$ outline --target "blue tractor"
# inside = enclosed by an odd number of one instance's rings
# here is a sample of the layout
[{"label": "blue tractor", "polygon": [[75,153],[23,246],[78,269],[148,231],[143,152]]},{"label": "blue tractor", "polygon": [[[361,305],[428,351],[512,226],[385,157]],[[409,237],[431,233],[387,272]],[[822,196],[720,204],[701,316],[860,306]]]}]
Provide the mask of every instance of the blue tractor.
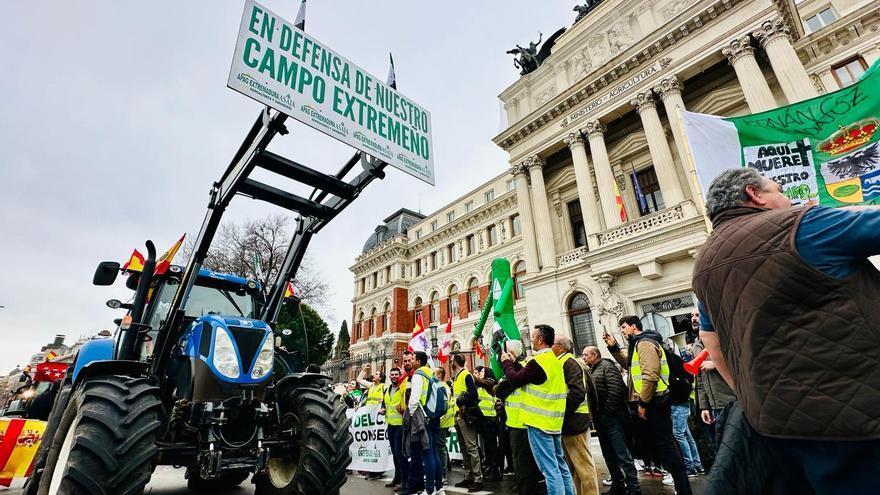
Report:
[{"label": "blue tractor", "polygon": [[[81,350],[56,399],[25,494],[141,494],[156,465],[186,466],[189,487],[204,492],[241,483],[250,476],[258,494],[337,494],[345,479],[351,439],[342,398],[331,390],[329,376],[304,372],[304,361],[293,364],[290,374],[273,373],[275,354],[273,328],[284,301],[284,290],[295,275],[311,238],[352,202],[373,179],[383,177],[386,163],[358,152],[334,175],[327,175],[266,150],[274,136],[286,133],[286,114],[263,110],[219,181],[211,189],[208,210],[186,267],[173,266],[157,275],[155,246],[147,240],[147,255],[142,272],[128,275],[127,286],[135,292],[130,304],[109,300],[108,306],[127,310],[112,339],[89,341]],[[270,287],[262,288],[256,281],[204,269],[203,264],[225,209],[236,194],[261,200],[298,213],[297,227],[279,273]],[[259,168],[313,188],[308,199],[257,181],[249,176]],[[98,285],[112,285],[121,270],[117,262],[102,262],[92,281]]]}]

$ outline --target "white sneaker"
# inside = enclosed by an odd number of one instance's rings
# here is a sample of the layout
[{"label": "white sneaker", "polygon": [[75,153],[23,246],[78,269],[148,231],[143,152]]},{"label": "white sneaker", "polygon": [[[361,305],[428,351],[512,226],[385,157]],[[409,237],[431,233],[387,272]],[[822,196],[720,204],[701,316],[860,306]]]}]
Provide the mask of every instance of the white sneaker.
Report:
[{"label": "white sneaker", "polygon": [[441,488],[437,490],[436,490],[433,495],[446,495],[445,489]]},{"label": "white sneaker", "polygon": [[611,486],[613,485],[613,481],[611,477],[604,479],[601,481],[604,486]]},{"label": "white sneaker", "polygon": [[671,474],[666,474],[662,480],[662,484],[668,486],[672,486],[674,485],[674,481]]}]

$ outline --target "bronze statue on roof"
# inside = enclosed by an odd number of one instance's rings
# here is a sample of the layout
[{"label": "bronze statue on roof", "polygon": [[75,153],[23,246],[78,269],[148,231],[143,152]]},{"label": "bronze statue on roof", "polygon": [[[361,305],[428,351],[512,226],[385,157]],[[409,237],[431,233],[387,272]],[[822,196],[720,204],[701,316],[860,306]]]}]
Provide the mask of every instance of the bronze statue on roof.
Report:
[{"label": "bronze statue on roof", "polygon": [[506,53],[514,55],[514,66],[519,69],[521,75],[525,75],[534,71],[542,64],[544,60],[550,56],[553,47],[557,38],[565,32],[566,28],[560,28],[543,43],[539,50],[538,47],[541,43],[542,34],[540,32],[538,42],[530,42],[528,47],[523,47],[517,44],[515,48],[507,51]]}]

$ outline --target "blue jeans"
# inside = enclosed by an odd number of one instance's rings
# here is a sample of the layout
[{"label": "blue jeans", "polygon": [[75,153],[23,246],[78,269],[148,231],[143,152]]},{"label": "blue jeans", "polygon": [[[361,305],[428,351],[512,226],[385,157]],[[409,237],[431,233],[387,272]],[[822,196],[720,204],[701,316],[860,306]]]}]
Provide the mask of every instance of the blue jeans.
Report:
[{"label": "blue jeans", "polygon": [[[439,489],[441,480],[437,480],[437,465],[439,463],[435,446],[436,438],[439,427],[439,418],[436,420],[429,420],[427,425],[428,441],[429,448],[422,450],[421,442],[414,442],[410,445],[412,454],[411,461],[412,465],[420,464],[424,475],[424,490],[430,494]],[[414,489],[413,477],[410,473],[410,489]]]},{"label": "blue jeans", "polygon": [[632,458],[626,444],[626,435],[623,422],[618,416],[602,415],[594,419],[602,453],[608,468],[613,484],[618,490],[625,485],[628,493],[634,494],[641,493],[637,472]]},{"label": "blue jeans", "polygon": [[564,456],[561,438],[561,434],[549,434],[539,429],[529,426],[528,431],[529,442],[534,457],[539,469],[545,475],[547,490],[547,495],[575,495],[575,490],[573,480]]},{"label": "blue jeans", "polygon": [[673,428],[673,435],[679,446],[685,466],[686,471],[689,473],[697,472],[703,469],[699,453],[693,437],[688,425],[688,419],[690,412],[690,403],[683,404],[672,404],[671,408]]},{"label": "blue jeans", "polygon": [[392,452],[395,471],[393,482],[405,483],[408,478],[408,459],[403,456],[402,448],[403,430],[403,426],[395,426],[389,425],[387,433]]}]

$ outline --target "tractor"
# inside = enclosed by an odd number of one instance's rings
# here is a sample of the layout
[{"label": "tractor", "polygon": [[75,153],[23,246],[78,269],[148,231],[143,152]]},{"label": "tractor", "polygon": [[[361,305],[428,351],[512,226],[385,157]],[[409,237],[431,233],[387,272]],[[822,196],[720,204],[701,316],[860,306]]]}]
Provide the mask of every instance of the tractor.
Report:
[{"label": "tractor", "polygon": [[[304,372],[304,363],[295,363],[288,374],[273,372],[275,356],[273,327],[285,302],[284,291],[297,272],[311,238],[348,206],[374,178],[384,178],[385,162],[358,151],[335,175],[328,175],[266,150],[274,136],[287,134],[286,114],[266,108],[262,110],[219,181],[213,184],[207,211],[187,265],[158,271],[154,243],[146,241],[146,258],[141,272],[128,274],[127,287],[135,292],[129,303],[108,300],[108,307],[127,310],[112,339],[91,340],[83,346],[58,392],[25,494],[142,494],[156,465],[185,466],[189,487],[200,492],[240,484],[250,477],[258,494],[337,494],[345,481],[351,440],[343,399],[331,389],[328,375]],[[299,214],[281,269],[268,288],[243,277],[209,271],[203,265],[225,210],[236,195],[263,201]],[[250,178],[259,169],[307,186],[313,191],[307,198]],[[112,285],[123,270],[117,262],[101,262],[93,276],[95,285]]]}]

